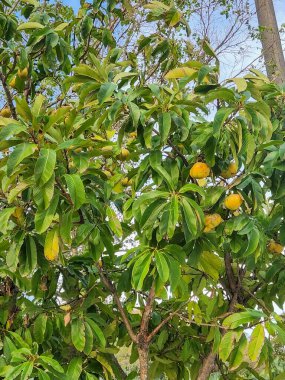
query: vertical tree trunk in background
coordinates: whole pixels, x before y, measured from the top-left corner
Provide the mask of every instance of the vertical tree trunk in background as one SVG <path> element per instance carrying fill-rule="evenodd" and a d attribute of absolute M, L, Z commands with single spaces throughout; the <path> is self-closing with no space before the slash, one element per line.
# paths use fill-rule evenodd
<path fill-rule="evenodd" d="M 261 39 L 266 69 L 269 79 L 279 84 L 285 84 L 285 63 L 284 56 L 279 33 L 278 28 L 273 2 L 272 0 L 255 0 L 257 14 L 259 26 L 261 29 Z"/>
<path fill-rule="evenodd" d="M 148 372 L 149 368 L 149 362 L 148 364 L 149 358 L 148 352 L 149 348 L 148 346 L 144 346 L 142 347 L 138 347 L 139 358 L 140 372 L 140 380 L 149 380 Z"/>

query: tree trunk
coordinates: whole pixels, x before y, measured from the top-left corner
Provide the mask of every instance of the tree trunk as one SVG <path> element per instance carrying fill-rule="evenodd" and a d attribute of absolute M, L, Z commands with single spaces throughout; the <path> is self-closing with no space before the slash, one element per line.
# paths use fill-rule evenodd
<path fill-rule="evenodd" d="M 261 39 L 266 69 L 269 79 L 279 84 L 285 83 L 285 63 L 282 46 L 279 33 L 278 28 L 273 2 L 272 0 L 255 0 L 257 16 L 260 29 L 261 33 Z"/>
<path fill-rule="evenodd" d="M 207 380 L 212 372 L 214 367 L 216 356 L 217 355 L 211 352 L 204 360 L 198 376 L 196 380 Z"/>
<path fill-rule="evenodd" d="M 147 345 L 145 345 L 141 347 L 138 347 L 139 360 L 140 372 L 140 380 L 149 380 L 149 374 L 148 376 L 149 368 L 148 362 L 149 358 L 149 346 Z"/>

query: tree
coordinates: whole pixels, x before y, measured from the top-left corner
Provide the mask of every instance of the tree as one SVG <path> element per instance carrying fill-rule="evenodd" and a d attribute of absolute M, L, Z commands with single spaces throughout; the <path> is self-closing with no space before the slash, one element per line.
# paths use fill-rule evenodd
<path fill-rule="evenodd" d="M 285 63 L 284 56 L 277 24 L 275 12 L 274 7 L 272 0 L 255 0 L 256 8 L 261 36 L 261 40 L 263 48 L 263 52 L 267 74 L 270 79 L 275 81 L 280 84 L 284 84 L 285 80 Z"/>
<path fill-rule="evenodd" d="M 132 379 L 139 375 L 142 380 L 164 377 L 171 379 L 206 379 L 215 371 L 225 378 L 270 379 L 284 371 L 284 354 L 280 346 L 285 340 L 284 317 L 275 312 L 274 303 L 282 309 L 284 301 L 284 263 L 283 246 L 285 242 L 284 215 L 284 97 L 281 89 L 256 70 L 251 70 L 245 77 L 219 82 L 219 61 L 207 41 L 200 41 L 207 64 L 186 58 L 174 32 L 190 32 L 182 13 L 173 4 L 154 1 L 144 5 L 121 1 L 82 3 L 78 15 L 58 2 L 54 5 L 33 0 L 11 4 L 6 0 L 0 4 L 0 28 L 2 69 L 0 77 L 5 98 L 0 117 L 0 173 L 1 183 L 0 232 L 0 335 L 0 376 L 5 379 Z M 127 374 L 116 355 L 124 347 L 131 347 L 130 363 L 138 362 L 138 371 Z M 134 11 L 157 29 L 155 33 L 133 39 L 137 25 Z M 132 43 L 124 50 L 123 38 Z"/>

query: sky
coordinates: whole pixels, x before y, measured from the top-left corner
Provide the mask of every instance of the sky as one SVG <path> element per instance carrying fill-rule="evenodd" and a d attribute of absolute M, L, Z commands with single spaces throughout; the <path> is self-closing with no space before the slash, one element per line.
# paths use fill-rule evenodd
<path fill-rule="evenodd" d="M 248 41 L 249 45 L 245 49 L 242 60 L 237 60 L 236 57 L 231 56 L 231 52 L 221 57 L 221 70 L 225 77 L 230 77 L 240 72 L 240 70 L 247 66 L 247 65 L 251 65 L 252 61 L 261 54 L 261 45 L 259 41 Z M 285 24 L 285 4 L 284 0 L 273 0 L 278 24 L 280 28 L 282 24 Z M 69 5 L 73 7 L 76 12 L 80 6 L 80 0 L 62 0 L 64 4 Z M 262 59 L 255 62 L 255 67 L 262 70 L 263 63 Z M 255 10 L 254 0 L 250 0 L 251 7 Z M 257 24 L 257 19 L 255 18 L 250 21 Z M 223 24 L 221 25 L 217 25 L 217 28 L 223 28 Z M 285 47 L 285 39 L 283 42 L 284 49 Z"/>

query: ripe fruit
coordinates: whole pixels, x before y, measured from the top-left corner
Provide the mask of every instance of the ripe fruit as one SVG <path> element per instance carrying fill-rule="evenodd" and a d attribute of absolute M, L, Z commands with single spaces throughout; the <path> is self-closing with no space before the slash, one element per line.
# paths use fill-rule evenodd
<path fill-rule="evenodd" d="M 104 156 L 108 157 L 112 155 L 112 153 L 113 147 L 109 145 L 107 146 L 105 146 L 101 148 L 102 154 Z"/>
<path fill-rule="evenodd" d="M 9 118 L 11 116 L 11 112 L 10 108 L 6 107 L 4 108 L 0 111 L 0 115 L 6 118 Z"/>
<path fill-rule="evenodd" d="M 243 201 L 242 197 L 238 194 L 229 194 L 231 195 L 227 196 L 224 202 L 225 207 L 230 210 L 237 210 L 241 205 Z"/>
<path fill-rule="evenodd" d="M 136 138 L 137 136 L 137 132 L 135 131 L 136 132 L 132 132 L 128 135 L 132 138 Z"/>
<path fill-rule="evenodd" d="M 130 153 L 128 149 L 124 148 L 122 148 L 121 152 L 118 157 L 119 157 L 119 159 L 123 161 L 126 160 L 127 160 L 128 156 L 129 158 Z"/>
<path fill-rule="evenodd" d="M 237 166 L 236 162 L 231 162 L 226 170 L 225 170 L 221 172 L 221 176 L 225 179 L 228 179 L 232 177 L 237 174 L 238 168 L 238 164 Z"/>
<path fill-rule="evenodd" d="M 281 244 L 278 243 L 273 240 L 270 240 L 270 241 L 267 247 L 269 251 L 269 252 L 273 253 L 280 254 L 283 252 L 284 248 Z"/>
<path fill-rule="evenodd" d="M 13 77 L 11 81 L 10 80 L 9 84 L 12 88 L 16 88 L 16 77 L 17 76 Z"/>
<path fill-rule="evenodd" d="M 205 216 L 205 225 L 204 232 L 208 232 L 212 230 L 216 227 L 223 222 L 223 221 L 222 217 L 218 214 L 210 214 Z"/>
<path fill-rule="evenodd" d="M 207 181 L 204 177 L 203 179 L 197 179 L 197 184 L 201 187 L 205 187 L 207 185 Z"/>
<path fill-rule="evenodd" d="M 198 179 L 202 179 L 208 177 L 210 173 L 210 168 L 206 163 L 200 162 L 198 162 L 194 164 L 190 170 L 190 176 L 193 178 Z"/>
<path fill-rule="evenodd" d="M 27 78 L 28 74 L 28 69 L 27 67 L 22 70 L 20 68 L 17 73 L 17 74 L 19 77 L 19 78 L 23 80 Z"/>

